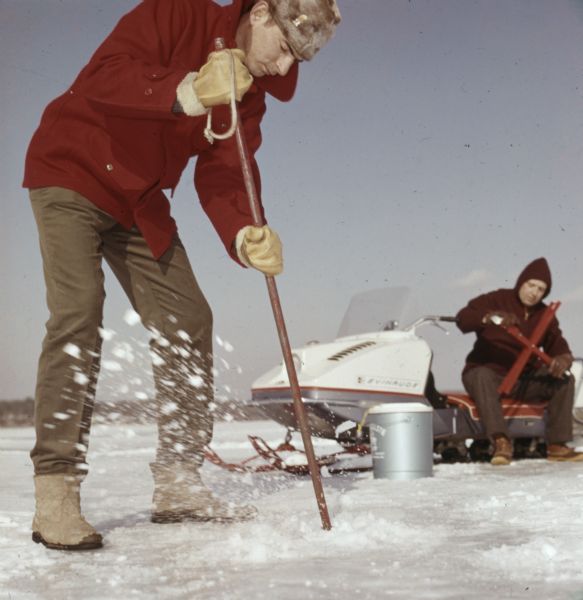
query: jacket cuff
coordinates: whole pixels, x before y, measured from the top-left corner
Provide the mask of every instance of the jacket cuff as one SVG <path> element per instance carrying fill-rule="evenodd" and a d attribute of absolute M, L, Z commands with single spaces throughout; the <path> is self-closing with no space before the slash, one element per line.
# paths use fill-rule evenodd
<path fill-rule="evenodd" d="M 241 263 L 247 267 L 252 267 L 247 258 L 242 250 L 243 245 L 246 232 L 247 232 L 250 226 L 246 226 L 241 228 L 237 234 L 235 240 L 235 248 L 237 257 Z"/>
<path fill-rule="evenodd" d="M 197 76 L 197 72 L 189 72 L 179 84 L 176 90 L 177 100 L 180 104 L 184 113 L 189 116 L 195 117 L 203 115 L 207 113 L 207 109 L 199 100 L 194 90 L 193 83 Z"/>

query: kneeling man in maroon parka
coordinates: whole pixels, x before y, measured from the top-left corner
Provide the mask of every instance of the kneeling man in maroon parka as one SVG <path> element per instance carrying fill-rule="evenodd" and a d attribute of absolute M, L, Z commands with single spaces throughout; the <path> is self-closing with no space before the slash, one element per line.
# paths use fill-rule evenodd
<path fill-rule="evenodd" d="M 543 300 L 550 293 L 552 281 L 549 267 L 545 258 L 538 258 L 524 268 L 513 289 L 500 289 L 475 297 L 456 316 L 457 325 L 463 333 L 475 332 L 477 337 L 474 347 L 467 357 L 462 376 L 463 384 L 477 406 L 481 421 L 488 435 L 494 443 L 493 465 L 509 465 L 512 457 L 512 445 L 503 415 L 498 388 L 523 348 L 521 344 L 506 331 L 504 327 L 515 326 L 529 339 L 547 308 Z M 574 400 L 574 380 L 568 371 L 574 359 L 568 344 L 562 334 L 558 321 L 554 318 L 540 342 L 540 346 L 553 360 L 549 367 L 536 368 L 534 360 L 527 365 L 512 392 L 512 397 L 525 401 L 548 401 L 548 418 L 546 428 L 547 456 L 549 460 L 583 461 L 583 453 L 577 453 L 566 444 L 572 440 L 572 411 Z"/>

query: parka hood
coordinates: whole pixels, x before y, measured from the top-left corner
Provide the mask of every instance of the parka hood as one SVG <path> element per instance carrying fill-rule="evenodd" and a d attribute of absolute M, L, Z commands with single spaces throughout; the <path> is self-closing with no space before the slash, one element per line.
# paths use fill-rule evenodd
<path fill-rule="evenodd" d="M 547 284 L 547 288 L 543 297 L 543 299 L 547 297 L 551 291 L 552 279 L 550 269 L 547 261 L 543 256 L 534 260 L 526 266 L 520 274 L 518 278 L 514 289 L 517 293 L 522 285 L 527 281 L 531 279 L 536 279 L 542 281 Z"/>

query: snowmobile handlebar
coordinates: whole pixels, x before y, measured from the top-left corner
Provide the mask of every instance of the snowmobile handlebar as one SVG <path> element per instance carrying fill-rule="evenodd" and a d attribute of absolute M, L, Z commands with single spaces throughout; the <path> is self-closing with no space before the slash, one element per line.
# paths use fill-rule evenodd
<path fill-rule="evenodd" d="M 441 322 L 456 323 L 456 318 L 452 316 L 426 315 L 426 316 L 421 317 L 406 327 L 405 326 L 404 331 L 413 331 L 422 325 L 431 324 L 442 329 L 446 330 L 438 324 Z"/>

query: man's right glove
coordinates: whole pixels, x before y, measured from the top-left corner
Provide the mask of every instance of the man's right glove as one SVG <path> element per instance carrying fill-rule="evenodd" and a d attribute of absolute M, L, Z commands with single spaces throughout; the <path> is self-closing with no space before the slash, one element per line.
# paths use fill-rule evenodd
<path fill-rule="evenodd" d="M 490 311 L 483 317 L 482 322 L 484 325 L 491 323 L 499 326 L 508 327 L 519 324 L 519 319 L 515 314 L 505 311 Z"/>
<path fill-rule="evenodd" d="M 236 100 L 240 101 L 251 86 L 253 79 L 244 63 L 245 56 L 244 52 L 238 49 L 216 51 L 211 53 L 206 63 L 201 67 L 196 78 L 193 83 L 194 90 L 201 104 L 207 108 L 222 104 L 229 104 L 231 97 L 231 84 L 232 80 L 231 70 L 233 64 L 235 71 L 235 92 Z M 231 53 L 234 58 L 231 62 Z"/>
<path fill-rule="evenodd" d="M 210 54 L 208 60 L 201 68 L 199 72 L 189 72 L 177 87 L 177 101 L 172 110 L 176 112 L 182 112 L 189 116 L 201 116 L 207 113 L 210 107 L 222 104 L 229 104 L 231 97 L 231 54 L 232 52 L 235 72 L 235 97 L 239 102 L 252 84 L 253 79 L 243 62 L 245 57 L 244 53 L 240 49 L 215 51 Z"/>
<path fill-rule="evenodd" d="M 556 378 L 561 378 L 564 374 L 571 366 L 573 362 L 573 357 L 570 353 L 566 353 L 554 357 L 549 367 L 549 371 L 552 376 Z"/>
<path fill-rule="evenodd" d="M 241 262 L 260 271 L 269 276 L 280 274 L 283 270 L 282 245 L 278 234 L 268 226 L 265 225 L 261 227 L 251 226 L 243 227 L 238 233 L 235 241 L 237 254 Z"/>

